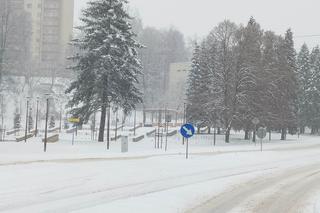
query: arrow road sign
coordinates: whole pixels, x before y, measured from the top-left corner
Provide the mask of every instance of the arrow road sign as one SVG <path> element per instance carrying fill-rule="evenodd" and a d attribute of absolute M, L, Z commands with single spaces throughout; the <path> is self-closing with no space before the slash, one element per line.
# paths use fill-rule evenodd
<path fill-rule="evenodd" d="M 194 134 L 195 133 L 195 129 L 193 125 L 191 124 L 185 124 L 181 127 L 180 131 L 181 135 L 185 138 L 191 138 Z"/>

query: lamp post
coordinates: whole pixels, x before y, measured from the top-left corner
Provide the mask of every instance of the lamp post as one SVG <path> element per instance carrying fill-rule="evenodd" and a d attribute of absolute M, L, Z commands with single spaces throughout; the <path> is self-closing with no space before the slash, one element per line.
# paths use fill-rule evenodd
<path fill-rule="evenodd" d="M 4 120 L 4 96 L 1 92 L 1 141 L 4 141 L 5 135 Z"/>
<path fill-rule="evenodd" d="M 29 112 L 28 114 L 29 110 L 29 103 L 30 97 L 27 97 L 27 102 L 26 115 L 25 130 L 25 139 L 24 137 L 25 141 L 25 144 L 27 142 L 27 138 L 28 126 L 28 118 L 29 114 L 28 116 Z"/>
<path fill-rule="evenodd" d="M 36 117 L 35 132 L 35 137 L 37 137 L 38 131 L 38 120 L 39 106 L 39 97 L 37 97 L 36 112 Z"/>
<path fill-rule="evenodd" d="M 60 111 L 59 120 L 60 118 L 59 125 L 59 131 L 61 134 L 62 128 L 62 104 L 60 101 Z"/>
<path fill-rule="evenodd" d="M 116 114 L 115 127 L 115 141 L 117 141 L 117 137 L 118 123 L 118 109 L 116 109 Z"/>
<path fill-rule="evenodd" d="M 183 112 L 183 124 L 187 123 L 186 122 L 186 103 L 184 103 Z M 182 137 L 183 139 L 183 144 L 184 146 L 185 139 L 186 138 Z"/>
<path fill-rule="evenodd" d="M 135 108 L 134 115 L 134 130 L 133 128 L 134 132 L 134 137 L 136 134 L 136 110 Z"/>
<path fill-rule="evenodd" d="M 113 97 L 109 96 L 108 97 L 108 114 L 107 129 L 107 148 L 109 151 L 110 147 L 110 116 L 111 112 L 110 114 L 111 108 L 111 98 Z"/>
<path fill-rule="evenodd" d="M 47 146 L 47 136 L 48 124 L 49 108 L 49 100 L 50 94 L 45 94 L 46 96 L 46 114 L 45 127 L 45 131 L 44 146 L 44 152 L 46 152 Z"/>

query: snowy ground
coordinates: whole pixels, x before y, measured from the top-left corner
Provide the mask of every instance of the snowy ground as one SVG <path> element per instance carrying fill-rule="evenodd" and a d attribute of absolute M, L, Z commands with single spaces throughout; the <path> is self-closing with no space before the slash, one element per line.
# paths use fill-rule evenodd
<path fill-rule="evenodd" d="M 264 151 L 260 153 L 260 146 L 241 140 L 242 135 L 233 135 L 233 142 L 229 144 L 223 144 L 223 136 L 218 136 L 218 142 L 216 147 L 212 146 L 213 136 L 197 136 L 190 140 L 190 158 L 186 161 L 184 153 L 186 147 L 182 145 L 181 136 L 170 137 L 168 143 L 168 151 L 154 149 L 154 139 L 150 138 L 138 143 L 129 143 L 129 153 L 120 153 L 120 142 L 111 142 L 111 150 L 106 151 L 106 143 L 90 142 L 90 134 L 80 133 L 76 139 L 75 146 L 71 146 L 71 135 L 62 134 L 60 143 L 54 144 L 48 144 L 48 152 L 43 154 L 40 138 L 31 140 L 26 143 L 16 143 L 12 142 L 0 143 L 0 212 L 140 212 L 157 212 L 161 213 L 190 212 L 320 212 L 320 138 L 316 137 L 303 136 L 299 139 L 294 136 L 289 137 L 289 141 L 283 142 L 276 140 L 270 142 L 265 139 Z M 148 130 L 141 129 L 138 134 L 143 134 Z M 273 138 L 280 138 L 277 134 Z"/>

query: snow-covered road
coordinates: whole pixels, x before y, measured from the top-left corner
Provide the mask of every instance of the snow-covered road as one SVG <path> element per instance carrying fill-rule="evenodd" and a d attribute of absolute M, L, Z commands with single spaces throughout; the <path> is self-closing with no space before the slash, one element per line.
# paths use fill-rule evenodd
<path fill-rule="evenodd" d="M 238 185 L 233 188 L 222 193 L 192 209 L 188 212 L 199 212 L 203 213 L 210 212 L 232 212 L 236 213 L 240 212 L 269 213 L 281 212 L 292 213 L 304 212 L 308 198 L 310 195 L 320 189 L 320 164 L 318 163 L 313 165 L 308 165 L 297 168 L 285 170 L 275 174 L 268 174 L 264 177 L 260 177 Z"/>
<path fill-rule="evenodd" d="M 0 212 L 131 212 L 157 212 L 161 213 L 188 212 L 293 212 L 314 212 L 320 188 L 320 152 L 320 144 L 317 138 L 306 137 L 302 143 L 294 140 L 287 143 L 265 143 L 265 151 L 261 153 L 253 144 L 237 146 L 217 147 L 215 151 L 208 151 L 208 148 L 191 146 L 193 153 L 188 161 L 184 159 L 183 148 L 173 150 L 169 153 L 155 153 L 124 156 L 115 154 L 110 156 L 93 155 L 85 156 L 61 157 L 65 149 L 60 149 L 60 153 L 49 158 L 45 158 L 41 155 L 31 158 L 11 156 L 10 160 L 0 158 Z M 6 151 L 10 150 L 10 145 L 6 144 Z"/>

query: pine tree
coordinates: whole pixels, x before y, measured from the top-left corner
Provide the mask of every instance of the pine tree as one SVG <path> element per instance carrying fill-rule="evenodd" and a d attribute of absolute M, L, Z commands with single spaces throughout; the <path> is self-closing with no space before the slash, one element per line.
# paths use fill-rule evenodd
<path fill-rule="evenodd" d="M 71 68 L 77 73 L 77 80 L 73 82 L 66 92 L 74 95 L 69 104 L 73 109 L 72 114 L 81 117 L 86 123 L 94 111 L 101 110 L 101 115 L 99 137 L 99 141 L 104 141 L 104 132 L 107 109 L 111 104 L 122 107 L 126 113 L 135 108 L 135 105 L 141 101 L 141 94 L 137 87 L 138 81 L 138 77 L 141 73 L 141 66 L 137 56 L 137 49 L 143 47 L 134 40 L 135 35 L 129 22 L 130 18 L 125 9 L 126 0 L 96 0 L 88 3 L 88 8 L 83 11 L 83 16 L 81 20 L 84 24 L 79 28 L 84 37 L 74 40 L 72 44 L 82 51 L 71 58 L 77 63 Z"/>
<path fill-rule="evenodd" d="M 276 83 L 279 79 L 278 58 L 277 52 L 277 48 L 279 45 L 280 37 L 273 32 L 268 31 L 265 32 L 263 37 L 262 54 L 262 71 L 260 76 L 261 82 L 260 80 L 261 90 L 261 99 L 260 99 L 262 106 L 259 118 L 262 124 L 263 124 L 268 128 L 269 132 L 277 126 L 278 111 L 274 104 L 269 103 L 276 103 L 277 99 L 277 95 L 279 91 Z"/>
<path fill-rule="evenodd" d="M 304 128 L 310 124 L 309 122 L 312 117 L 310 113 L 311 96 L 310 91 L 311 93 L 312 79 L 312 74 L 310 64 L 310 53 L 308 48 L 306 44 L 303 44 L 299 53 L 297 57 L 298 77 L 299 88 L 298 93 L 298 103 L 299 108 L 298 112 L 299 120 L 299 126 L 302 133 L 304 132 Z"/>
<path fill-rule="evenodd" d="M 188 114 L 187 120 L 197 126 L 198 130 L 202 127 L 207 126 L 211 127 L 212 123 L 211 117 L 214 113 L 209 109 L 211 109 L 208 100 L 212 100 L 207 97 L 211 97 L 211 89 L 210 87 L 212 83 L 212 77 L 210 73 L 210 67 L 206 66 L 206 62 L 208 62 L 204 57 L 209 54 L 205 54 L 206 48 L 206 42 L 202 42 L 201 47 L 196 43 L 192 61 L 192 68 L 189 75 L 189 83 L 187 91 L 187 116 Z"/>
<path fill-rule="evenodd" d="M 319 133 L 320 123 L 320 52 L 319 45 L 312 50 L 310 57 L 310 65 L 311 73 L 312 77 L 311 78 L 309 91 L 310 105 L 310 113 L 309 111 L 310 116 L 309 125 L 307 126 L 310 126 L 312 131 L 311 133 L 314 134 Z"/>
<path fill-rule="evenodd" d="M 199 119 L 199 111 L 203 111 L 204 110 L 198 108 L 199 106 L 199 99 L 198 101 L 199 95 L 198 97 L 199 91 L 199 85 L 201 84 L 200 79 L 201 69 L 200 60 L 200 47 L 196 42 L 195 47 L 193 54 L 191 69 L 188 78 L 187 98 L 188 112 L 187 111 L 188 116 L 187 121 L 193 123 L 198 123 Z"/>
<path fill-rule="evenodd" d="M 235 112 L 233 116 L 233 122 L 239 126 L 238 128 L 241 128 L 247 131 L 254 128 L 252 121 L 254 117 L 259 117 L 259 114 L 261 105 L 259 99 L 261 90 L 259 82 L 260 74 L 262 68 L 261 59 L 262 31 L 259 24 L 251 17 L 246 27 L 239 30 L 237 37 L 236 58 L 235 78 L 234 85 L 234 90 L 236 91 L 234 95 L 234 100 L 233 104 L 235 109 Z M 254 139 L 255 141 L 255 134 Z"/>
<path fill-rule="evenodd" d="M 291 129 L 296 128 L 297 124 L 297 93 L 298 89 L 297 84 L 297 71 L 296 56 L 296 52 L 294 48 L 293 35 L 292 30 L 288 29 L 285 35 L 285 38 L 281 40 L 280 45 L 278 49 L 279 75 L 277 83 L 278 90 L 277 97 L 277 101 L 274 103 L 277 105 L 278 113 L 279 113 L 278 120 L 279 125 L 278 128 L 281 129 L 281 140 L 285 140 L 288 128 Z"/>

